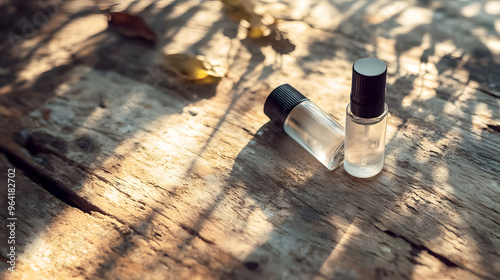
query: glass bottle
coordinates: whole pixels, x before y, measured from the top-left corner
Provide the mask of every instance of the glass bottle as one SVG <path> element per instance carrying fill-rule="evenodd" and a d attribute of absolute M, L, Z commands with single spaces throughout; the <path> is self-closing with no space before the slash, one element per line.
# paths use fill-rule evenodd
<path fill-rule="evenodd" d="M 344 169 L 353 176 L 361 178 L 368 178 L 377 175 L 382 169 L 384 164 L 385 142 L 385 135 L 386 131 L 388 107 L 385 101 L 385 92 L 387 68 L 384 62 L 375 58 L 363 58 L 356 61 L 353 66 L 353 70 L 351 100 L 346 109 L 346 119 L 345 152 Z"/>
<path fill-rule="evenodd" d="M 341 125 L 289 84 L 283 84 L 272 91 L 266 100 L 264 106 L 264 112 L 271 120 L 275 124 L 283 128 L 285 132 L 330 170 L 334 169 L 342 163 L 343 159 L 344 135 L 344 130 Z"/>

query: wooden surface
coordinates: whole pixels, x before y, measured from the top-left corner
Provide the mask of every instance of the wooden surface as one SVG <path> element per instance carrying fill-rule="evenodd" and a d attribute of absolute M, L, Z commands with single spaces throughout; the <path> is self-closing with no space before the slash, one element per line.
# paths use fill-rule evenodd
<path fill-rule="evenodd" d="M 2 42 L 0 56 L 0 173 L 2 194 L 0 216 L 7 220 L 7 168 L 16 168 L 17 261 L 15 273 L 7 271 L 7 230 L 0 231 L 2 279 L 500 279 L 500 1 L 310 1 L 260 1 L 256 8 L 283 20 L 278 25 L 297 47 L 289 54 L 281 55 L 262 40 L 245 39 L 245 30 L 224 13 L 220 1 L 121 1 L 117 7 L 142 15 L 160 37 L 155 46 L 139 39 L 124 38 L 109 27 L 93 1 L 71 1 L 60 4 L 47 23 L 13 47 L 6 34 L 23 34 L 23 15 L 30 21 L 40 8 L 36 1 L 1 21 Z M 378 176 L 363 180 L 349 176 L 341 167 L 331 173 L 284 133 L 274 131 L 261 109 L 269 91 L 282 83 L 291 83 L 343 125 L 349 96 L 352 62 L 366 56 L 378 57 L 388 64 L 387 102 L 390 109 L 384 170 Z M 161 67 L 163 53 L 199 54 L 220 61 L 230 70 L 218 85 L 197 85 L 185 82 Z M 112 1 L 98 3 L 107 7 Z"/>

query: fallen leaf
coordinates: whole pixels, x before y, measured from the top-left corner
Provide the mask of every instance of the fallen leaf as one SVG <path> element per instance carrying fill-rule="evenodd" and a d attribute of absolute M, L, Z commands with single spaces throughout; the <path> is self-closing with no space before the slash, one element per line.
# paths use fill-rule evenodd
<path fill-rule="evenodd" d="M 227 70 L 221 65 L 208 61 L 208 59 L 202 56 L 195 56 L 195 57 L 184 54 L 166 54 L 164 57 L 164 65 L 168 70 L 172 71 L 182 78 L 197 84 L 202 84 L 217 83 L 226 75 Z"/>
<path fill-rule="evenodd" d="M 253 0 L 221 0 L 224 6 L 224 8 L 230 15 L 233 20 L 239 21 L 241 25 L 247 29 L 247 38 L 255 40 L 262 44 L 263 43 L 271 46 L 278 54 L 287 54 L 295 50 L 295 46 L 287 36 L 286 33 L 278 28 L 279 22 L 272 16 L 268 14 L 260 14 L 255 11 L 255 5 Z"/>
<path fill-rule="evenodd" d="M 249 38 L 256 39 L 268 36 L 271 32 L 271 30 L 268 26 L 264 25 L 249 25 L 248 30 L 247 37 Z"/>
<path fill-rule="evenodd" d="M 124 12 L 109 12 L 108 22 L 110 26 L 112 26 L 117 29 L 118 32 L 124 36 L 129 37 L 139 37 L 149 41 L 155 42 L 157 41 L 157 37 L 156 33 L 152 30 L 140 16 L 136 15 L 129 14 Z"/>

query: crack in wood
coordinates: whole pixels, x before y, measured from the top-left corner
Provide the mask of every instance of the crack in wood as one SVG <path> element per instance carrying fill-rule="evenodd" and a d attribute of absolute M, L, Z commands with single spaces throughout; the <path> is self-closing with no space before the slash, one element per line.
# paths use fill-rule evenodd
<path fill-rule="evenodd" d="M 215 244 L 214 242 L 200 235 L 199 232 L 198 232 L 192 228 L 187 226 L 182 223 L 177 224 L 183 229 L 185 230 L 192 235 L 197 237 L 206 243 L 213 245 Z"/>
<path fill-rule="evenodd" d="M 97 206 L 90 203 L 84 199 L 74 194 L 67 192 L 60 184 L 49 177 L 39 172 L 27 163 L 21 158 L 0 146 L 0 152 L 6 155 L 9 161 L 17 168 L 23 171 L 25 176 L 44 189 L 66 205 L 80 210 L 85 213 L 90 214 L 92 211 L 97 212 L 110 217 L 113 217 L 108 214 Z"/>
<path fill-rule="evenodd" d="M 66 205 L 79 209 L 84 212 L 89 213 L 89 211 L 85 211 L 83 208 L 78 205 L 63 191 L 59 188 L 55 187 L 54 183 L 47 179 L 42 175 L 38 173 L 31 167 L 20 159 L 18 158 L 7 150 L 5 150 L 0 146 L 0 153 L 3 153 L 14 167 L 22 171 L 26 177 L 44 189 Z"/>
<path fill-rule="evenodd" d="M 423 245 L 419 244 L 417 244 L 413 242 L 407 238 L 392 231 L 388 229 L 383 231 L 385 233 L 395 238 L 400 238 L 411 245 L 412 249 L 411 255 L 414 257 L 418 256 L 418 254 L 422 251 L 426 251 L 431 255 L 435 257 L 441 261 L 443 263 L 449 267 L 459 267 L 463 268 L 448 258 L 442 255 L 431 250 L 427 247 Z"/>
<path fill-rule="evenodd" d="M 500 133 L 500 125 L 497 125 L 487 124 L 487 127 L 495 131 Z"/>
<path fill-rule="evenodd" d="M 417 264 L 422 264 L 415 259 L 422 251 L 425 251 L 437 259 L 450 268 L 458 268 L 466 270 L 473 274 L 485 279 L 493 279 L 487 276 L 471 270 L 458 264 L 449 258 L 434 251 L 422 244 L 417 244 L 405 237 L 393 231 L 388 229 L 382 230 L 374 225 L 378 229 L 390 236 L 394 238 L 399 238 L 403 240 L 409 244 L 412 248 L 410 254 L 411 255 L 410 262 Z"/>
<path fill-rule="evenodd" d="M 493 91 L 485 89 L 481 87 L 477 89 L 482 92 L 495 98 L 500 98 L 500 94 L 498 94 Z"/>

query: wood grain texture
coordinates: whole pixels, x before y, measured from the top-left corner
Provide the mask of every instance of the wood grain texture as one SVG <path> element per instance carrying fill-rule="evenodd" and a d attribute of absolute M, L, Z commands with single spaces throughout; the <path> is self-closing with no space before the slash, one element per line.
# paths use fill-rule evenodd
<path fill-rule="evenodd" d="M 106 29 L 106 23 L 89 1 L 67 3 L 35 37 L 19 45 L 19 51 L 2 54 L 12 71 L 3 77 L 0 92 L 0 148 L 17 167 L 36 177 L 49 193 L 21 174 L 20 188 L 32 198 L 19 198 L 23 220 L 19 233 L 32 232 L 21 247 L 18 272 L 2 274 L 10 279 L 33 279 L 37 274 L 48 279 L 388 279 L 496 279 L 500 277 L 500 99 L 500 39 L 496 16 L 487 1 L 409 1 L 299 2 L 307 4 L 264 2 L 259 7 L 283 19 L 279 26 L 297 46 L 291 54 L 281 56 L 263 42 L 243 38 L 244 30 L 224 14 L 218 1 L 139 2 L 128 8 L 141 14 L 159 35 L 157 48 Z M 344 123 L 353 60 L 364 56 L 377 56 L 388 64 L 387 102 L 390 108 L 384 169 L 379 176 L 363 180 L 351 177 L 341 167 L 331 173 L 284 133 L 271 126 L 261 109 L 270 90 L 282 83 L 290 83 L 340 122 Z M 162 53 L 200 54 L 223 62 L 230 72 L 218 85 L 195 85 L 183 82 L 160 66 Z M 2 173 L 10 163 L 2 156 Z"/>
<path fill-rule="evenodd" d="M 50 279 L 56 277 L 63 279 L 73 278 L 78 279 L 89 278 L 104 260 L 103 255 L 116 255 L 111 245 L 117 246 L 125 239 L 137 239 L 129 228 L 109 217 L 95 212 L 85 213 L 60 201 L 26 176 L 20 169 L 16 168 L 15 215 L 15 243 L 8 246 L 2 246 L 2 279 Z M 16 249 L 16 259 L 15 272 L 7 271 L 7 249 L 13 245 Z M 7 168 L 15 168 L 4 156 L 0 155 L 1 178 L 7 178 Z M 6 205 L 7 189 L 2 187 L 2 205 L 3 209 L 1 216 L 4 221 L 8 218 Z M 2 230 L 0 234 L 3 244 L 7 243 L 9 232 Z M 107 248 L 101 245 L 108 244 Z"/>

